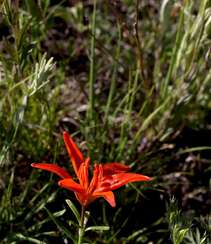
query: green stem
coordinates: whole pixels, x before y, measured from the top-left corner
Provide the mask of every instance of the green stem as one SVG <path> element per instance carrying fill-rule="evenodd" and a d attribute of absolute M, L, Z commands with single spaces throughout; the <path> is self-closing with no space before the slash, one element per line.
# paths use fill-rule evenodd
<path fill-rule="evenodd" d="M 82 244 L 82 242 L 84 234 L 85 229 L 84 226 L 85 228 L 84 224 L 85 220 L 84 222 L 85 218 L 85 208 L 86 207 L 82 206 L 81 211 L 81 218 L 80 225 L 78 233 L 78 244 Z"/>

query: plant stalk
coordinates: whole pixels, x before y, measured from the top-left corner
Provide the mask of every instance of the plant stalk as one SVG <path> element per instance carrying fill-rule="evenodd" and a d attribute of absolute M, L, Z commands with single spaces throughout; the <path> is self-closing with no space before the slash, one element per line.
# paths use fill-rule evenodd
<path fill-rule="evenodd" d="M 81 221 L 78 233 L 78 244 L 82 244 L 82 242 L 84 234 L 85 228 L 84 229 L 85 225 L 84 227 L 85 217 L 85 208 L 86 207 L 82 206 L 81 211 Z"/>

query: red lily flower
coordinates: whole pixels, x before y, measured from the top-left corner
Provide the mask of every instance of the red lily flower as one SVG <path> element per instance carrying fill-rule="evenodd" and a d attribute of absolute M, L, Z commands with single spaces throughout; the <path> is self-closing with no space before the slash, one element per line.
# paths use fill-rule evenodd
<path fill-rule="evenodd" d="M 65 188 L 74 192 L 77 198 L 81 205 L 86 206 L 96 199 L 102 197 L 113 207 L 115 207 L 115 199 L 114 195 L 112 191 L 130 182 L 147 181 L 151 180 L 151 178 L 147 176 L 139 174 L 132 173 L 128 173 L 130 167 L 119 163 L 115 163 L 97 164 L 94 165 L 94 172 L 91 181 L 89 181 L 89 173 L 88 171 L 90 159 L 88 156 L 85 160 L 82 154 L 72 139 L 66 131 L 63 134 L 65 144 L 73 166 L 75 172 L 80 183 L 78 183 L 72 179 L 68 172 L 59 166 L 54 164 L 40 163 L 34 163 L 30 166 L 37 168 L 49 171 L 56 174 L 63 179 L 58 182 L 60 187 Z"/>

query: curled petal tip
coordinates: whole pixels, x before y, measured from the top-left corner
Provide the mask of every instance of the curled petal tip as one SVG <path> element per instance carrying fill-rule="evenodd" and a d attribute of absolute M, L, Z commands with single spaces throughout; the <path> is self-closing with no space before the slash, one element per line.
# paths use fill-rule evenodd
<path fill-rule="evenodd" d="M 144 176 L 146 177 L 145 180 L 146 181 L 152 181 L 154 179 L 152 177 Z"/>
<path fill-rule="evenodd" d="M 31 167 L 38 168 L 39 168 L 39 164 L 41 163 L 31 163 Z"/>

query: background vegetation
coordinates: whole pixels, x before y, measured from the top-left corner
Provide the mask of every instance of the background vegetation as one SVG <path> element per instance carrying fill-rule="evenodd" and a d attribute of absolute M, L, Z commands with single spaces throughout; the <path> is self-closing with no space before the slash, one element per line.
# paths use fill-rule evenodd
<path fill-rule="evenodd" d="M 74 138 L 84 153 L 91 156 L 93 162 L 122 162 L 132 167 L 133 171 L 155 177 L 151 184 L 131 184 L 116 193 L 118 206 L 113 210 L 105 201 L 97 201 L 90 206 L 90 214 L 89 224 L 94 226 L 103 225 L 111 227 L 106 231 L 90 231 L 86 233 L 87 243 L 206 243 L 211 243 L 210 194 L 211 153 L 210 149 L 211 121 L 211 0 L 133 0 L 98 1 L 8 0 L 0 0 L 0 176 L 0 243 L 72 243 L 76 235 L 73 216 L 64 199 L 71 199 L 77 208 L 79 207 L 72 193 L 58 188 L 56 176 L 34 170 L 29 166 L 33 162 L 57 162 L 60 166 L 68 167 L 69 161 L 62 139 L 62 131 L 67 130 Z"/>

